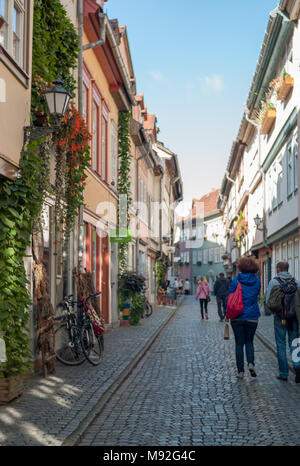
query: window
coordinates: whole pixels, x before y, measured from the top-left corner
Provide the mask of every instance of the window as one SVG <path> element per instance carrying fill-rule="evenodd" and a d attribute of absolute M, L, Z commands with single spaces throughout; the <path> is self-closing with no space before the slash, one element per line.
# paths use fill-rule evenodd
<path fill-rule="evenodd" d="M 293 148 L 293 162 L 294 168 L 293 166 L 294 176 L 294 189 L 295 191 L 298 187 L 298 140 L 296 137 L 295 142 Z"/>
<path fill-rule="evenodd" d="M 193 250 L 192 253 L 192 261 L 193 265 L 196 265 L 197 261 L 197 251 Z"/>
<path fill-rule="evenodd" d="M 280 158 L 277 163 L 277 205 L 278 205 L 282 202 L 283 198 L 282 188 L 283 184 L 283 177 L 282 162 L 282 158 Z"/>
<path fill-rule="evenodd" d="M 209 250 L 209 262 L 213 262 L 214 250 L 215 249 L 211 248 Z"/>
<path fill-rule="evenodd" d="M 297 239 L 295 239 L 294 244 L 294 276 L 296 280 L 299 280 L 299 240 Z"/>
<path fill-rule="evenodd" d="M 292 146 L 290 142 L 287 148 L 287 194 L 288 196 L 292 194 L 293 190 L 293 163 Z"/>
<path fill-rule="evenodd" d="M 0 0 L 0 13 L 4 20 L 4 24 L 1 29 L 0 34 L 0 43 L 16 61 L 20 67 L 23 67 L 23 43 L 24 25 L 23 27 L 24 19 L 24 5 L 22 0 Z"/>
<path fill-rule="evenodd" d="M 106 180 L 107 178 L 107 132 L 108 130 L 107 125 L 107 121 L 104 115 L 102 115 L 102 179 Z"/>
<path fill-rule="evenodd" d="M 215 263 L 219 263 L 220 261 L 220 248 L 218 247 L 214 249 L 214 261 Z"/>
<path fill-rule="evenodd" d="M 136 173 L 135 166 L 136 162 L 134 158 L 132 158 L 131 161 L 131 187 L 132 197 L 133 203 L 135 200 L 136 193 L 135 184 Z"/>
<path fill-rule="evenodd" d="M 116 125 L 112 119 L 111 124 L 111 181 L 116 187 L 117 183 L 117 170 L 118 150 L 118 138 L 117 129 Z"/>
<path fill-rule="evenodd" d="M 293 270 L 293 243 L 294 242 L 290 241 L 288 243 L 288 257 L 287 261 L 289 264 L 289 271 L 293 276 L 294 271 Z"/>
<path fill-rule="evenodd" d="M 0 0 L 0 14 L 4 19 L 4 23 L 0 31 L 0 43 L 3 47 L 8 48 L 8 0 Z"/>
<path fill-rule="evenodd" d="M 208 263 L 208 251 L 209 250 L 205 249 L 203 251 L 203 263 L 206 264 Z"/>
<path fill-rule="evenodd" d="M 202 262 L 202 250 L 198 250 L 198 259 L 197 260 Z"/>
<path fill-rule="evenodd" d="M 282 259 L 283 261 L 287 261 L 287 245 L 285 242 L 282 246 Z"/>
<path fill-rule="evenodd" d="M 92 126 L 92 167 L 94 171 L 99 170 L 99 162 L 98 164 L 99 156 L 99 108 L 95 100 L 93 100 L 93 105 Z"/>
<path fill-rule="evenodd" d="M 82 105 L 82 115 L 87 125 L 88 125 L 88 87 L 84 84 L 83 83 L 83 88 Z"/>

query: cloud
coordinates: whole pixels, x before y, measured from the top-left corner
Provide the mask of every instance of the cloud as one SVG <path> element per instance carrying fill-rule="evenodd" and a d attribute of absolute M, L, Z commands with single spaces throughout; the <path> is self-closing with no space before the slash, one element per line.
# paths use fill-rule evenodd
<path fill-rule="evenodd" d="M 206 87 L 206 88 L 210 89 L 216 92 L 220 92 L 223 91 L 224 87 L 223 77 L 219 75 L 214 75 L 210 77 L 205 75 L 204 80 Z"/>
<path fill-rule="evenodd" d="M 157 71 L 151 71 L 150 74 L 155 81 L 160 82 L 167 82 L 167 79 L 166 78 L 161 72 Z"/>

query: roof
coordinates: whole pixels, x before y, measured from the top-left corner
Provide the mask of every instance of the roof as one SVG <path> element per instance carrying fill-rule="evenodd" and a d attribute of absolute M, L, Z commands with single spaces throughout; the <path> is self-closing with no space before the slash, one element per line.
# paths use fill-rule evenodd
<path fill-rule="evenodd" d="M 186 220 L 191 219 L 191 215 L 194 219 L 196 217 L 197 209 L 197 205 L 203 204 L 204 214 L 204 218 L 206 218 L 214 215 L 220 213 L 220 209 L 217 206 L 217 204 L 220 192 L 220 189 L 212 189 L 211 191 L 203 196 L 199 199 L 193 199 L 192 206 L 192 210 L 190 214 L 188 216 L 184 217 L 179 217 L 179 221 Z"/>
<path fill-rule="evenodd" d="M 203 196 L 199 199 L 194 199 L 193 202 L 192 213 L 193 217 L 195 216 L 196 212 L 196 205 L 200 203 L 204 203 L 204 217 L 208 217 L 217 213 L 219 213 L 219 210 L 217 206 L 218 196 L 219 198 L 220 189 L 213 189 L 211 192 Z"/>

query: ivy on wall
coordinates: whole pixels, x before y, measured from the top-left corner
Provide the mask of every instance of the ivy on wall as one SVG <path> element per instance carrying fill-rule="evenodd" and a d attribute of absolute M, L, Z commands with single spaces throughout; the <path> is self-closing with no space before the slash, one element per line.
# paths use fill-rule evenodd
<path fill-rule="evenodd" d="M 32 229 L 32 222 L 39 214 L 42 199 L 42 195 L 36 188 L 37 182 L 43 170 L 43 160 L 37 154 L 37 146 L 46 142 L 43 140 L 30 142 L 22 153 L 20 164 L 20 171 L 16 181 L 6 180 L 1 180 L 0 187 L 0 331 L 4 331 L 8 361 L 2 364 L 2 369 L 0 373 L 1 378 L 25 373 L 31 365 L 31 357 L 29 347 L 29 340 L 27 328 L 29 319 L 30 296 L 26 286 L 27 282 L 26 273 L 24 267 L 24 257 L 26 253 L 26 249 L 30 244 Z"/>
<path fill-rule="evenodd" d="M 118 183 L 118 189 L 119 195 L 127 195 L 127 207 L 126 212 L 120 212 L 118 208 L 118 219 L 120 214 L 122 215 L 126 215 L 127 219 L 127 229 L 129 225 L 129 206 L 132 202 L 130 177 L 131 167 L 131 158 L 132 158 L 130 150 L 130 126 L 131 112 L 119 112 L 119 122 L 118 133 L 119 151 L 118 156 L 119 160 Z M 127 267 L 127 243 L 119 243 L 119 272 L 121 276 L 124 273 Z"/>
<path fill-rule="evenodd" d="M 1 365 L 0 377 L 7 377 L 25 373 L 32 364 L 28 331 L 30 296 L 28 290 L 24 259 L 27 247 L 31 244 L 31 234 L 39 228 L 42 209 L 46 196 L 50 193 L 56 196 L 56 226 L 64 231 L 66 238 L 72 228 L 79 206 L 82 202 L 86 175 L 85 170 L 90 159 L 88 139 L 90 138 L 85 123 L 72 104 L 61 122 L 60 132 L 34 141 L 27 141 L 22 151 L 19 164 L 20 168 L 16 181 L 0 179 L 0 331 L 4 332 L 8 361 Z M 33 125 L 48 126 L 53 124 L 47 113 L 43 92 L 55 78 L 62 79 L 64 86 L 74 98 L 76 83 L 71 70 L 76 66 L 78 54 L 78 38 L 73 24 L 68 18 L 64 9 L 59 0 L 34 0 L 32 84 L 31 121 Z M 54 147 L 56 154 L 55 184 L 51 187 L 50 176 L 50 157 Z"/>

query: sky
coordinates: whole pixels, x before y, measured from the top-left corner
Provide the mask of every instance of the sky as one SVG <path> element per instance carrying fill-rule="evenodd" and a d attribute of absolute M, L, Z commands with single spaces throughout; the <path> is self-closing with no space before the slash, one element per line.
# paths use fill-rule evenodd
<path fill-rule="evenodd" d="M 279 3 L 275 0 L 214 0 L 213 2 L 200 0 L 108 0 L 104 7 L 110 19 L 118 18 L 120 26 L 126 23 L 137 86 L 137 93 L 143 93 L 148 113 L 153 113 L 157 116 L 159 131 L 158 138 L 169 148 L 178 155 L 183 182 L 184 202 L 190 205 L 193 198 L 199 198 L 213 189 L 220 188 L 233 142 L 236 138 L 252 81 L 256 68 L 270 13 Z"/>

